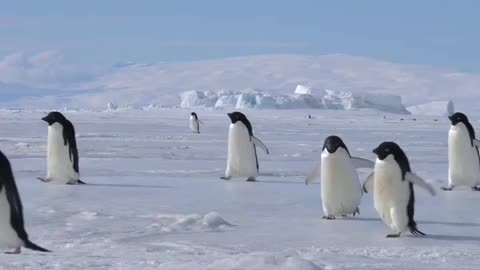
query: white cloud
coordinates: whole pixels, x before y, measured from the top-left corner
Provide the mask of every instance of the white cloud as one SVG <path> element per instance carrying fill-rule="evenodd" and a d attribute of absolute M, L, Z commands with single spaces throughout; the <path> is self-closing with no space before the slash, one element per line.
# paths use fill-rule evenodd
<path fill-rule="evenodd" d="M 88 74 L 88 73 L 65 63 L 61 54 L 55 51 L 41 51 L 41 52 L 30 54 L 22 52 L 14 53 L 6 56 L 0 60 L 0 83 L 9 84 L 17 84 L 35 87 L 56 87 L 84 79 Z"/>

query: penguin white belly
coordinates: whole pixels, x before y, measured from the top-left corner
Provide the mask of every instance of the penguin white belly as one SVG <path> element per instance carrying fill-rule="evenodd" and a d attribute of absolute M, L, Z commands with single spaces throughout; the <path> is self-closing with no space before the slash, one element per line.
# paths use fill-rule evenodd
<path fill-rule="evenodd" d="M 322 153 L 321 162 L 321 186 L 322 202 L 324 214 L 328 216 L 349 215 L 354 213 L 357 209 L 360 203 L 363 193 L 358 177 L 348 154 L 344 149 L 338 149 L 335 153 L 331 154 L 325 151 Z"/>
<path fill-rule="evenodd" d="M 258 173 L 256 160 L 255 149 L 253 144 L 250 140 L 250 136 L 247 129 L 242 123 L 230 124 L 228 146 L 228 156 L 226 174 L 227 176 L 240 177 L 256 177 Z"/>
<path fill-rule="evenodd" d="M 400 168 L 394 159 L 390 156 L 382 161 L 377 159 L 374 171 L 374 206 L 380 216 L 386 225 L 396 232 L 399 233 L 406 231 L 408 228 L 408 222 L 407 207 L 410 195 L 409 182 L 402 180 L 402 176 Z"/>
<path fill-rule="evenodd" d="M 192 132 L 197 133 L 199 132 L 199 126 L 197 120 L 196 121 L 195 117 L 191 116 L 190 119 L 190 128 Z"/>
<path fill-rule="evenodd" d="M 449 145 L 449 186 L 459 186 L 464 185 L 472 187 L 480 183 L 480 163 L 477 151 L 475 146 L 472 146 L 468 132 L 465 127 L 452 126 L 449 132 L 449 137 L 448 141 Z"/>
<path fill-rule="evenodd" d="M 6 195 L 6 191 L 4 187 L 3 187 L 0 193 L 0 248 L 9 249 L 20 247 L 22 244 L 22 240 L 18 236 L 18 235 L 11 225 L 10 214 L 10 207 Z"/>
<path fill-rule="evenodd" d="M 73 180 L 79 180 L 79 174 L 73 170 L 73 163 L 71 159 L 70 160 L 69 146 L 64 144 L 63 132 L 63 128 L 60 124 L 56 123 L 48 127 L 47 171 L 47 178 L 57 183 L 67 183 Z"/>

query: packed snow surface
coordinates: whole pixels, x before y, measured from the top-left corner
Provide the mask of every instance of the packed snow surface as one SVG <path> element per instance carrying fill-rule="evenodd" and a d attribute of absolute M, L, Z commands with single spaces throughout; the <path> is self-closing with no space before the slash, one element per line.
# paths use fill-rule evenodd
<path fill-rule="evenodd" d="M 188 127 L 190 110 L 152 108 L 148 111 L 134 110 L 117 110 L 98 113 L 69 111 L 64 114 L 75 124 L 80 154 L 80 167 L 84 186 L 44 184 L 34 178 L 46 175 L 46 124 L 40 120 L 44 112 L 0 111 L 0 148 L 11 160 L 24 207 L 27 231 L 33 241 L 55 252 L 46 254 L 23 250 L 22 255 L 0 255 L 0 269 L 186 269 L 230 270 L 249 269 L 261 270 L 378 269 L 472 269 L 477 269 L 480 252 L 480 216 L 478 212 L 480 193 L 464 188 L 444 193 L 438 189 L 447 183 L 447 134 L 450 124 L 447 118 L 416 117 L 416 121 L 408 120 L 400 121 L 398 116 L 371 111 L 292 110 L 242 110 L 252 122 L 255 134 L 270 148 L 270 156 L 259 151 L 260 175 L 257 182 L 247 182 L 243 179 L 221 180 L 225 169 L 229 120 L 226 114 L 229 110 L 195 110 L 205 124 L 201 134 L 191 134 Z M 323 220 L 319 184 L 304 185 L 304 175 L 319 161 L 323 140 L 332 133 L 343 137 L 352 155 L 374 159 L 371 150 L 384 140 L 393 140 L 401 145 L 409 157 L 413 171 L 434 185 L 438 192 L 436 198 L 416 188 L 416 218 L 420 230 L 428 234 L 424 237 L 414 237 L 408 234 L 396 239 L 384 238 L 390 231 L 381 221 L 373 206 L 371 193 L 364 196 L 360 207 L 361 215 L 329 221 Z M 364 179 L 370 171 L 361 169 L 359 178 Z M 478 126 L 477 119 L 472 119 L 474 126 Z"/>

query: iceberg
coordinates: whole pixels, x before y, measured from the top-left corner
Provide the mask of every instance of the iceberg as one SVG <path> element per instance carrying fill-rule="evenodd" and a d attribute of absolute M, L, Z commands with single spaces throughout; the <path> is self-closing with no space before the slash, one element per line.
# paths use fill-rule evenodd
<path fill-rule="evenodd" d="M 452 101 L 434 101 L 428 103 L 411 106 L 406 109 L 415 115 L 440 116 L 449 116 L 453 114 L 454 112 L 454 105 Z"/>
<path fill-rule="evenodd" d="M 302 86 L 297 86 L 295 93 L 288 95 L 284 95 L 264 92 L 253 89 L 246 89 L 242 91 L 229 91 L 225 90 L 215 91 L 199 91 L 193 90 L 182 93 L 180 106 L 183 108 L 204 107 L 209 108 L 230 108 L 243 109 L 247 108 L 264 109 L 324 109 L 347 110 L 367 108 L 393 113 L 404 114 L 410 114 L 402 103 L 401 97 L 396 95 L 369 93 L 354 93 L 346 91 L 325 90 L 319 91 L 314 91 L 310 88 Z"/>

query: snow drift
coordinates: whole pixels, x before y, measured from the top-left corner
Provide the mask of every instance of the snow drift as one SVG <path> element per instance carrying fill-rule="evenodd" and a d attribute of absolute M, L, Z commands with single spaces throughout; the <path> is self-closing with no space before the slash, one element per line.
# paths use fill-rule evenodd
<path fill-rule="evenodd" d="M 409 114 L 404 105 L 400 96 L 387 94 L 355 93 L 345 91 L 323 90 L 320 91 L 299 85 L 296 89 L 294 94 L 288 95 L 275 94 L 253 89 L 248 89 L 241 91 L 201 91 L 195 90 L 187 91 L 182 93 L 180 106 L 183 108 L 203 107 L 208 108 L 231 108 L 242 109 L 246 108 L 265 109 L 306 109 L 310 108 L 319 109 L 327 109 L 350 110 L 363 108 L 401 114 Z"/>

